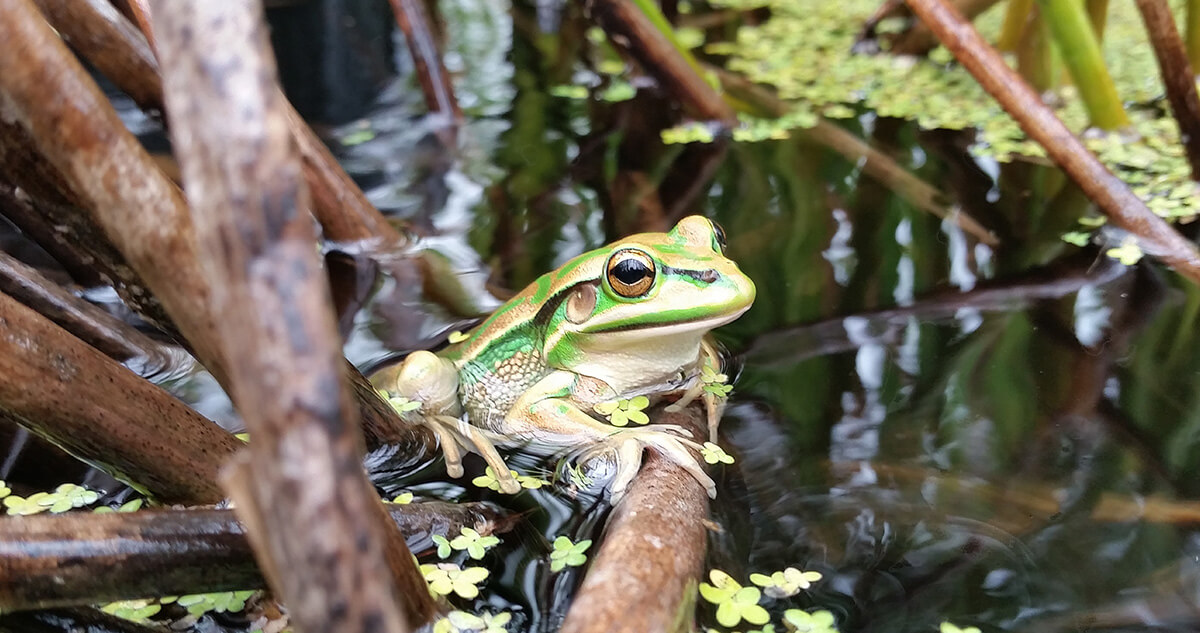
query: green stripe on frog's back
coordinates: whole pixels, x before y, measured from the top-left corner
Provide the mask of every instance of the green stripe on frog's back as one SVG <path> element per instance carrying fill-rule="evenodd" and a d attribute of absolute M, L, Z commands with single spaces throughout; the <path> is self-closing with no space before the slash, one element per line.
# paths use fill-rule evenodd
<path fill-rule="evenodd" d="M 566 296 L 565 291 L 581 281 L 598 279 L 610 250 L 603 248 L 587 252 L 570 260 L 557 270 L 544 274 L 499 308 L 481 324 L 469 333 L 468 339 L 443 351 L 442 355 L 460 365 L 484 352 L 490 344 L 508 336 L 511 331 L 518 338 L 526 338 L 523 334 L 514 331 L 532 325 L 540 310 L 552 303 L 556 308 Z"/>

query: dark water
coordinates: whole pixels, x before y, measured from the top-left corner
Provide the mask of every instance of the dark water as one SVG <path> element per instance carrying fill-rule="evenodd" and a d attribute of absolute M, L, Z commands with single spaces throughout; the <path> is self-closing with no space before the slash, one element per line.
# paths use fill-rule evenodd
<path fill-rule="evenodd" d="M 863 115 L 846 125 L 998 235 L 1000 246 L 984 246 L 868 175 L 862 165 L 805 136 L 750 145 L 662 146 L 656 131 L 678 120 L 670 101 L 646 88 L 632 101 L 612 104 L 554 97 L 554 85 L 593 81 L 579 15 L 456 0 L 440 5 L 466 122 L 454 147 L 443 145 L 407 73 L 365 120 L 337 128 L 342 138 L 368 128 L 374 138 L 339 151 L 347 167 L 381 208 L 417 227 L 423 246 L 443 252 L 485 303 L 484 283 L 515 290 L 579 252 L 634 231 L 666 228 L 683 215 L 702 212 L 726 227 L 730 255 L 757 284 L 758 300 L 746 315 L 717 334 L 741 369 L 722 428 L 723 443 L 739 460 L 716 474 L 720 490 L 713 517 L 726 531 L 711 538 L 708 568 L 721 568 L 739 580 L 792 566 L 825 574 L 812 590 L 768 605 L 776 618 L 787 607 L 830 609 L 843 631 L 933 631 L 944 620 L 989 631 L 1194 630 L 1200 626 L 1200 477 L 1197 332 L 1200 292 L 1152 262 L 1126 268 L 1103 255 L 1104 248 L 1078 249 L 1057 236 L 1090 206 L 1059 174 L 1043 166 L 976 161 L 965 149 L 970 138 Z M 385 463 L 375 465 L 381 490 L 453 499 L 491 499 L 525 516 L 485 562 L 494 574 L 481 598 L 460 608 L 514 611 L 521 630 L 555 630 L 582 573 L 549 574 L 547 558 L 555 535 L 598 539 L 607 506 L 557 487 L 504 498 L 469 485 L 483 464 L 469 463 L 467 478 L 446 482 L 440 461 L 416 473 L 391 473 Z M 348 356 L 361 367 L 434 342 L 472 316 L 414 294 L 395 255 L 371 268 L 353 245 L 326 245 L 332 267 L 352 262 L 364 308 L 344 315 Z M 229 404 L 208 379 L 181 371 L 163 381 L 203 413 L 236 426 Z M 551 474 L 556 465 L 514 455 L 510 464 L 524 473 Z M 716 626 L 710 610 L 702 610 L 702 626 Z"/>

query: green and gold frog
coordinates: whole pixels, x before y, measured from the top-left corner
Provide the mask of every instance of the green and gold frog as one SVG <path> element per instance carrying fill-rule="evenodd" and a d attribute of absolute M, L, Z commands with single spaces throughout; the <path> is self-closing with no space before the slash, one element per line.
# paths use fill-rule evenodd
<path fill-rule="evenodd" d="M 540 277 L 465 336 L 436 354 L 420 350 L 373 379 L 394 401 L 407 402 L 401 413 L 407 420 L 429 426 L 439 436 L 450 476 L 462 476 L 461 450 L 478 451 L 492 468 L 503 491 L 515 494 L 520 488 L 494 446 L 523 444 L 528 451 L 551 454 L 580 448 L 579 463 L 603 457 L 616 464 L 609 493 L 614 500 L 620 497 L 639 469 L 644 448 L 653 449 L 685 469 L 715 497 L 715 486 L 691 450 L 701 448 L 679 427 L 651 423 L 637 410 L 667 395 L 680 395 L 672 407 L 679 408 L 700 396 L 705 401 L 712 442 L 728 388 L 720 371 L 721 359 L 707 333 L 737 318 L 752 305 L 756 287 L 725 254 L 723 229 L 702 216 L 689 216 L 668 232 L 637 234 L 573 258 L 554 271 Z"/>

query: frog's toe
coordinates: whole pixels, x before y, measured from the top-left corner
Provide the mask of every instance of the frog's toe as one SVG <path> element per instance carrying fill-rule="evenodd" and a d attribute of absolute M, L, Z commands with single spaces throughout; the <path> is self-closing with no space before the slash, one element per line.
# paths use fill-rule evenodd
<path fill-rule="evenodd" d="M 615 456 L 616 468 L 610 487 L 610 501 L 614 506 L 621 500 L 640 469 L 642 456 L 642 446 L 640 442 L 632 437 L 621 441 L 617 447 Z"/>

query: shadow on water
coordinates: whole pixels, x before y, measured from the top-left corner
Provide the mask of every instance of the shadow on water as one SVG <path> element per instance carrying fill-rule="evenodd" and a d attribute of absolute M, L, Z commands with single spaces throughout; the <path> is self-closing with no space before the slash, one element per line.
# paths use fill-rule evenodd
<path fill-rule="evenodd" d="M 488 3 L 443 2 L 451 66 L 458 59 L 460 100 L 468 119 L 456 149 L 438 145 L 433 125 L 416 115 L 411 86 L 391 87 L 368 119 L 338 129 L 339 136 L 367 126 L 373 138 L 341 149 L 341 157 L 377 205 L 420 226 L 425 241 L 461 269 L 481 260 L 490 266 L 489 287 L 515 289 L 587 248 L 634 231 L 663 229 L 685 214 L 702 212 L 724 225 L 731 255 L 757 284 L 758 298 L 750 312 L 718 333 L 741 370 L 721 431 L 737 462 L 720 472 L 708 564 L 740 579 L 793 566 L 825 575 L 810 591 L 767 605 L 775 615 L 792 606 L 830 608 L 844 631 L 931 631 L 943 620 L 995 630 L 1195 630 L 1200 624 L 1200 478 L 1200 354 L 1200 291 L 1147 261 L 1127 268 L 1094 249 L 1079 249 L 1058 239 L 1063 228 L 1088 211 L 1088 202 L 1055 171 L 1037 165 L 980 163 L 970 157 L 962 134 L 921 132 L 914 125 L 863 116 L 847 125 L 1002 237 L 996 249 L 982 245 L 868 177 L 858 164 L 804 137 L 751 144 L 664 146 L 657 132 L 680 116 L 652 87 L 618 103 L 555 96 L 556 85 L 594 83 L 594 95 L 617 78 L 597 73 L 576 4 L 564 4 L 559 36 L 542 33 L 546 16 L 522 2 L 509 14 Z M 462 607 L 515 610 L 522 630 L 555 631 L 583 572 L 548 573 L 548 556 L 555 535 L 599 539 L 608 507 L 593 496 L 561 484 L 507 498 L 470 485 L 484 465 L 470 458 L 465 478 L 447 482 L 440 461 L 414 473 L 392 471 L 385 456 L 372 462 L 381 490 L 448 499 L 490 499 L 524 515 L 521 525 L 484 563 L 494 572 L 485 595 Z M 450 314 L 412 291 L 414 277 L 387 266 L 367 271 L 345 245 L 328 245 L 349 356 L 360 367 L 439 340 L 473 314 Z M 238 422 L 210 380 L 172 375 L 167 386 L 210 416 L 234 427 Z M 557 465 L 514 454 L 513 468 L 554 480 Z"/>

